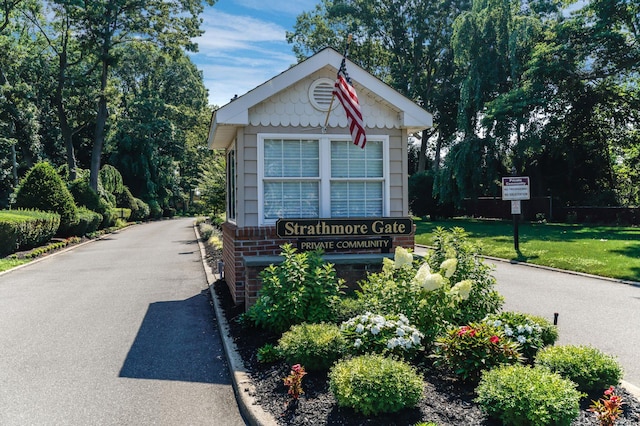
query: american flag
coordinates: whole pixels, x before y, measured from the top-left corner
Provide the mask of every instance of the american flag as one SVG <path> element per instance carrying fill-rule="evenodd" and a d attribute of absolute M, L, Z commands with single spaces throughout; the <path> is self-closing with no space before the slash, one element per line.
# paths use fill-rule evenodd
<path fill-rule="evenodd" d="M 363 118 L 357 95 L 346 69 L 346 57 L 343 57 L 340 68 L 337 75 L 337 79 L 335 84 L 334 91 L 335 96 L 339 99 L 346 113 L 349 127 L 352 138 L 354 144 L 364 148 L 366 143 L 366 136 L 364 126 Z"/>

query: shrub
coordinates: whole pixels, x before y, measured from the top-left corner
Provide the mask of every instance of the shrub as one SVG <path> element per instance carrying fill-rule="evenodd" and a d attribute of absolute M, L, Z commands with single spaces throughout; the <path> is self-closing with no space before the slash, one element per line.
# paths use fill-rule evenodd
<path fill-rule="evenodd" d="M 492 267 L 484 263 L 483 259 L 479 256 L 480 252 L 478 248 L 468 240 L 466 232 L 462 228 L 454 227 L 449 232 L 438 226 L 434 232 L 434 250 L 427 255 L 427 260 L 432 269 L 436 269 L 447 259 L 453 258 L 457 259 L 457 266 L 449 281 L 455 283 L 467 280 L 473 281 L 473 285 L 468 298 L 460 302 L 458 308 L 450 319 L 451 324 L 461 325 L 480 321 L 489 314 L 499 312 L 505 300 L 495 289 L 496 281 L 492 274 Z"/>
<path fill-rule="evenodd" d="M 614 357 L 604 353 L 596 348 L 587 346 L 564 345 L 545 348 L 539 351 L 535 359 L 535 364 L 545 368 L 575 382 L 580 390 L 588 393 L 601 391 L 612 385 L 617 385 L 622 377 L 622 368 Z"/>
<path fill-rule="evenodd" d="M 421 347 L 423 334 L 409 324 L 408 319 L 403 315 L 387 316 L 377 315 L 367 312 L 342 323 L 340 330 L 346 341 L 346 349 L 349 353 L 356 354 L 375 353 L 396 355 L 408 359 L 413 357 Z"/>
<path fill-rule="evenodd" d="M 575 383 L 547 370 L 521 365 L 499 367 L 484 373 L 476 391 L 477 397 L 475 401 L 489 417 L 501 420 L 503 424 L 516 425 L 545 426 L 549 425 L 568 426 L 579 414 L 581 393 L 577 391 Z"/>
<path fill-rule="evenodd" d="M 282 355 L 278 347 L 272 344 L 268 343 L 258 349 L 256 356 L 257 360 L 262 363 L 272 363 L 277 361 L 281 359 Z"/>
<path fill-rule="evenodd" d="M 363 300 L 352 295 L 347 295 L 340 298 L 336 306 L 336 323 L 340 324 L 362 313 L 367 311 L 366 305 Z"/>
<path fill-rule="evenodd" d="M 201 223 L 199 226 L 199 232 L 201 236 L 202 239 L 206 241 L 207 240 L 211 237 L 214 231 L 214 227 L 211 225 L 207 223 Z"/>
<path fill-rule="evenodd" d="M 101 214 L 94 212 L 83 206 L 78 208 L 79 219 L 78 223 L 74 226 L 69 229 L 69 234 L 77 236 L 81 236 L 95 232 L 98 228 L 103 219 Z"/>
<path fill-rule="evenodd" d="M 44 162 L 37 164 L 30 169 L 17 188 L 15 206 L 19 208 L 32 209 L 54 212 L 60 214 L 60 226 L 58 230 L 58 234 L 63 235 L 68 235 L 68 230 L 78 222 L 78 211 L 72 195 L 66 185 L 51 164 Z"/>
<path fill-rule="evenodd" d="M 131 220 L 135 221 L 139 221 L 146 220 L 150 215 L 150 210 L 149 205 L 142 200 L 135 197 L 136 209 L 132 209 L 132 213 Z"/>
<path fill-rule="evenodd" d="M 4 210 L 0 212 L 0 256 L 12 253 L 18 250 L 32 248 L 50 240 L 58 229 L 60 222 L 60 215 L 56 213 L 46 212 L 35 210 Z"/>
<path fill-rule="evenodd" d="M 520 345 L 520 350 L 527 360 L 532 362 L 538 350 L 545 346 L 554 344 L 558 336 L 556 327 L 550 322 L 544 318 L 524 313 L 512 312 L 502 312 L 498 314 L 492 314 L 486 317 L 484 321 L 498 328 L 502 328 L 506 337 Z"/>
<path fill-rule="evenodd" d="M 480 322 L 450 329 L 446 335 L 437 339 L 435 355 L 437 364 L 448 366 L 463 380 L 475 381 L 479 379 L 482 371 L 501 365 L 517 363 L 521 358 L 518 344 L 506 338 L 502 329 L 487 323 Z"/>
<path fill-rule="evenodd" d="M 153 219 L 158 219 L 162 218 L 163 212 L 163 210 L 158 201 L 154 199 L 148 201 L 149 211 L 150 209 L 149 217 Z"/>
<path fill-rule="evenodd" d="M 366 416 L 396 412 L 402 409 L 415 406 L 423 396 L 423 380 L 413 367 L 405 362 L 375 354 L 359 356 L 348 360 L 340 361 L 334 365 L 329 374 L 329 387 L 339 406 L 352 408 L 356 411 Z"/>
<path fill-rule="evenodd" d="M 320 252 L 307 252 L 297 253 L 294 248 L 287 244 L 282 247 L 283 262 L 279 266 L 270 265 L 260 273 L 262 284 L 256 303 L 247 310 L 246 317 L 256 325 L 275 332 L 280 333 L 288 329 L 293 325 L 305 322 L 313 323 L 324 322 L 332 322 L 335 317 L 335 307 L 338 302 L 342 280 L 337 279 L 333 265 L 324 262 Z"/>
<path fill-rule="evenodd" d="M 310 324 L 301 324 L 292 326 L 289 331 L 284 333 L 278 342 L 278 351 L 288 364 L 301 364 L 305 366 L 307 370 L 312 371 L 328 370 L 331 365 L 342 356 L 344 351 L 345 341 L 337 325 L 328 323 Z"/>

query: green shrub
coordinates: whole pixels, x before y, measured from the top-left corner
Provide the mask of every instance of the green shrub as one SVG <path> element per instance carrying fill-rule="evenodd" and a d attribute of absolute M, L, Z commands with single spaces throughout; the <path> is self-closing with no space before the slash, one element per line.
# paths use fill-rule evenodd
<path fill-rule="evenodd" d="M 452 328 L 444 336 L 437 339 L 435 355 L 437 364 L 447 366 L 463 380 L 474 381 L 479 379 L 482 372 L 495 366 L 518 363 L 521 359 L 518 344 L 506 338 L 502 329 L 481 321 L 480 323 L 472 323 L 466 326 Z"/>
<path fill-rule="evenodd" d="M 94 212 L 83 206 L 78 208 L 79 221 L 76 225 L 70 228 L 69 233 L 76 236 L 82 236 L 93 233 L 97 230 L 103 219 L 101 214 Z"/>
<path fill-rule="evenodd" d="M 333 265 L 324 262 L 320 252 L 305 252 L 299 253 L 289 244 L 282 246 L 282 262 L 279 266 L 270 265 L 261 272 L 262 287 L 258 294 L 258 300 L 246 311 L 246 317 L 256 325 L 278 333 L 282 333 L 293 325 L 305 322 L 313 323 L 334 321 L 335 315 L 335 307 L 338 302 L 342 280 L 337 279 Z"/>
<path fill-rule="evenodd" d="M 367 311 L 366 305 L 363 299 L 358 298 L 352 295 L 346 295 L 341 297 L 339 301 L 336 306 L 336 323 L 339 324 L 350 319 Z"/>
<path fill-rule="evenodd" d="M 509 425 L 548 426 L 548 425 L 567 426 L 579 415 L 581 394 L 574 383 L 548 370 L 521 365 L 499 367 L 484 373 L 476 391 L 477 397 L 475 401 L 489 417 L 501 420 L 502 424 Z"/>
<path fill-rule="evenodd" d="M 132 214 L 130 219 L 133 221 L 142 221 L 148 219 L 150 216 L 150 210 L 149 205 L 142 200 L 135 197 L 135 203 L 137 207 L 136 209 L 132 209 Z"/>
<path fill-rule="evenodd" d="M 376 353 L 394 355 L 407 359 L 413 358 L 422 347 L 421 343 L 424 335 L 414 327 L 410 325 L 408 319 L 402 314 L 385 316 L 368 313 L 356 316 L 341 324 L 340 329 L 347 343 L 346 349 L 349 353 L 354 354 Z"/>
<path fill-rule="evenodd" d="M 278 347 L 272 344 L 268 343 L 258 349 L 256 356 L 258 362 L 265 363 L 272 363 L 282 359 L 282 355 Z"/>
<path fill-rule="evenodd" d="M 56 213 L 46 212 L 35 210 L 4 210 L 0 211 L 0 257 L 19 250 L 32 248 L 48 241 L 54 236 L 58 229 L 60 222 L 60 215 Z"/>
<path fill-rule="evenodd" d="M 214 231 L 214 227 L 212 225 L 202 222 L 199 226 L 199 232 L 202 239 L 206 241 L 207 240 L 211 237 Z"/>
<path fill-rule="evenodd" d="M 601 391 L 612 385 L 617 385 L 622 377 L 622 369 L 615 357 L 604 353 L 596 348 L 588 346 L 581 346 L 565 345 L 545 348 L 539 351 L 535 359 L 536 365 L 547 369 L 575 382 L 580 390 L 588 393 Z"/>
<path fill-rule="evenodd" d="M 506 337 L 520 345 L 520 350 L 527 360 L 532 362 L 538 350 L 545 346 L 554 344 L 558 336 L 556 327 L 550 322 L 544 318 L 524 313 L 512 312 L 507 311 L 487 316 L 484 321 L 497 327 L 502 328 Z"/>
<path fill-rule="evenodd" d="M 113 195 L 120 193 L 124 191 L 124 187 L 123 180 L 121 173 L 113 166 L 108 164 L 102 166 L 99 172 L 99 180 L 104 190 Z"/>
<path fill-rule="evenodd" d="M 413 407 L 419 402 L 423 395 L 423 380 L 413 367 L 405 362 L 396 360 L 379 355 L 374 354 L 359 356 L 351 359 L 340 361 L 334 365 L 329 374 L 329 387 L 337 402 L 340 407 L 349 407 L 366 416 L 397 412 L 405 408 Z"/>
<path fill-rule="evenodd" d="M 149 211 L 150 209 L 149 217 L 152 219 L 158 219 L 162 218 L 163 212 L 163 210 L 158 201 L 154 199 L 148 201 Z"/>
<path fill-rule="evenodd" d="M 315 371 L 328 370 L 331 365 L 343 355 L 344 351 L 345 341 L 337 325 L 328 323 L 310 324 L 305 323 L 297 325 L 293 325 L 290 330 L 284 333 L 278 342 L 278 351 L 288 364 L 301 364 L 309 371 Z"/>
<path fill-rule="evenodd" d="M 457 261 L 456 269 L 450 278 L 450 282 L 455 283 L 470 279 L 474 283 L 468 297 L 460 302 L 458 308 L 449 320 L 452 324 L 461 325 L 481 321 L 486 315 L 499 312 L 505 300 L 495 289 L 496 281 L 492 274 L 493 267 L 484 263 L 483 259 L 479 256 L 480 252 L 478 248 L 468 240 L 466 232 L 462 228 L 454 227 L 449 232 L 439 226 L 434 232 L 433 250 L 427 256 L 428 262 L 432 269 L 436 269 L 446 260 L 454 257 Z"/>
<path fill-rule="evenodd" d="M 60 214 L 60 225 L 58 229 L 58 234 L 64 236 L 68 235 L 68 230 L 78 222 L 78 211 L 72 195 L 66 185 L 51 164 L 45 162 L 37 164 L 28 171 L 26 175 L 21 181 L 16 191 L 16 196 L 15 207 L 27 209 L 34 209 L 54 212 Z"/>

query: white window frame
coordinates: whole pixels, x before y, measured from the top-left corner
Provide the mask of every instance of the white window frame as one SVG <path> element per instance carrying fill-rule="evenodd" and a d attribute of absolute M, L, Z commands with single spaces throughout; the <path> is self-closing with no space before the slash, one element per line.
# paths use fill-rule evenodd
<path fill-rule="evenodd" d="M 352 141 L 351 137 L 347 135 L 321 134 L 299 134 L 295 133 L 287 134 L 259 133 L 257 137 L 258 153 L 257 171 L 258 175 L 258 218 L 260 226 L 275 224 L 275 219 L 264 219 L 264 182 L 265 178 L 264 171 L 265 167 L 264 160 L 264 139 L 276 139 L 295 140 L 299 139 L 319 141 L 319 179 L 320 184 L 319 195 L 319 218 L 331 218 L 331 202 L 330 185 L 332 180 L 331 173 L 331 141 Z M 382 147 L 383 175 L 381 179 L 383 183 L 382 205 L 383 217 L 388 217 L 390 213 L 390 196 L 389 135 L 367 135 L 367 139 L 371 141 L 382 141 Z M 357 181 L 365 181 L 371 178 L 342 178 L 338 180 Z M 299 180 L 309 180 L 309 178 L 302 178 Z"/>

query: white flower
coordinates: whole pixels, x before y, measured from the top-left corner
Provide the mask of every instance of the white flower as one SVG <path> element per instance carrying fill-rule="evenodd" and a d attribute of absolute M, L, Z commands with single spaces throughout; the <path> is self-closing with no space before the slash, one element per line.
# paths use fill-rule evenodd
<path fill-rule="evenodd" d="M 399 345 L 400 344 L 399 339 L 395 338 L 391 338 L 387 343 L 387 348 L 392 349 Z"/>
<path fill-rule="evenodd" d="M 384 257 L 386 258 L 383 258 L 383 268 L 381 268 L 385 271 L 390 270 L 395 268 L 395 263 L 392 259 L 388 258 Z"/>
<path fill-rule="evenodd" d="M 364 330 L 364 326 L 362 324 L 358 324 L 355 329 L 356 333 L 362 333 Z"/>
<path fill-rule="evenodd" d="M 513 335 L 513 331 L 509 326 L 505 326 L 505 335 L 510 337 L 511 336 Z"/>
<path fill-rule="evenodd" d="M 500 327 L 502 325 L 502 321 L 498 320 L 495 320 L 493 324 L 495 328 L 496 327 Z"/>
<path fill-rule="evenodd" d="M 444 284 L 444 279 L 441 275 L 436 273 L 437 274 L 429 274 L 426 278 L 422 284 L 422 288 L 428 291 L 432 291 L 442 287 Z"/>
<path fill-rule="evenodd" d="M 412 344 L 419 345 L 421 342 L 421 333 L 414 331 L 411 336 L 411 341 L 414 343 Z"/>
<path fill-rule="evenodd" d="M 533 329 L 530 325 L 526 325 L 525 327 L 525 331 L 529 334 L 531 334 L 533 330 Z"/>
<path fill-rule="evenodd" d="M 394 267 L 397 269 L 401 268 L 404 266 L 411 266 L 413 261 L 413 255 L 409 251 L 402 247 L 396 247 L 394 257 Z"/>
<path fill-rule="evenodd" d="M 371 332 L 373 335 L 377 335 L 380 331 L 380 329 L 377 325 L 373 325 L 371 328 Z"/>
<path fill-rule="evenodd" d="M 396 335 L 400 337 L 403 337 L 405 335 L 405 331 L 401 328 L 399 326 L 396 330 Z"/>
<path fill-rule="evenodd" d="M 517 332 L 518 334 L 522 334 L 523 333 L 525 329 L 522 325 L 518 325 L 517 328 Z"/>
<path fill-rule="evenodd" d="M 473 282 L 470 280 L 463 280 L 454 285 L 454 287 L 450 290 L 454 294 L 458 294 L 461 298 L 463 300 L 469 299 L 468 298 L 473 285 Z"/>
<path fill-rule="evenodd" d="M 359 338 L 357 338 L 354 343 L 354 347 L 357 348 L 359 348 L 362 344 L 362 340 Z"/>
<path fill-rule="evenodd" d="M 456 258 L 451 258 L 444 261 L 443 261 L 440 267 L 440 269 L 445 271 L 445 277 L 449 278 L 454 274 L 457 267 L 457 262 L 458 262 Z"/>
<path fill-rule="evenodd" d="M 429 265 L 425 262 L 419 268 L 416 274 L 413 279 L 413 283 L 417 285 L 422 285 L 430 274 L 431 273 Z"/>
<path fill-rule="evenodd" d="M 399 320 L 397 320 L 401 323 L 408 325 L 409 321 L 407 317 L 403 314 L 400 314 L 399 316 Z"/>
<path fill-rule="evenodd" d="M 522 344 L 526 342 L 527 340 L 525 336 L 521 335 L 520 334 L 517 338 L 517 341 Z"/>

